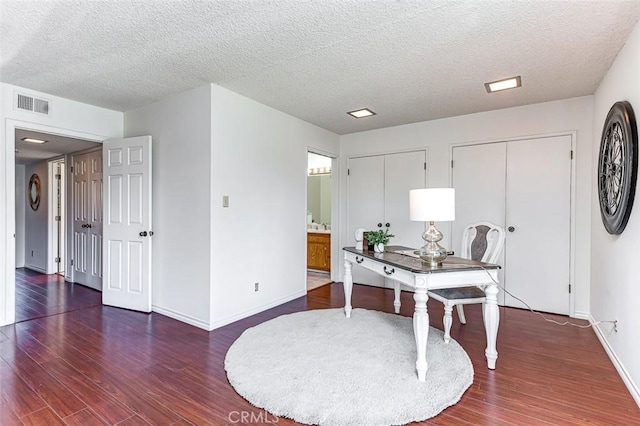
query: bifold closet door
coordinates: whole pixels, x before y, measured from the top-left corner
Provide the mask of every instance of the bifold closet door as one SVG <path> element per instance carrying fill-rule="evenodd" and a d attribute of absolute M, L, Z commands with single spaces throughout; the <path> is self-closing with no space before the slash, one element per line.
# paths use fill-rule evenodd
<path fill-rule="evenodd" d="M 426 184 L 426 152 L 423 150 L 353 158 L 349 158 L 348 191 L 348 221 L 347 246 L 355 245 L 354 231 L 359 228 L 370 230 L 385 229 L 388 223 L 390 232 L 396 236 L 390 240 L 390 245 L 402 245 L 417 248 L 425 244 L 421 238 L 425 224 L 421 222 L 413 222 L 409 220 L 409 190 L 419 188 L 424 188 Z M 380 286 L 392 287 L 391 283 L 387 282 L 379 275 L 355 266 L 352 271 L 354 282 Z"/>
<path fill-rule="evenodd" d="M 569 315 L 570 251 L 570 194 L 571 172 L 571 136 L 560 136 L 539 139 L 512 142 L 507 145 L 506 204 L 506 287 L 509 292 L 523 300 L 535 310 Z M 507 294 L 505 299 L 507 306 L 525 307 L 524 304 Z"/>
<path fill-rule="evenodd" d="M 456 217 L 451 227 L 451 243 L 445 247 L 454 251 L 456 255 L 460 255 L 464 228 L 469 224 L 481 221 L 488 221 L 504 227 L 505 219 L 505 186 L 506 164 L 506 142 L 488 144 L 453 147 L 452 184 L 456 191 Z M 498 295 L 498 302 L 504 305 L 504 293 L 501 289 Z M 505 251 L 503 250 L 497 263 L 504 266 Z M 502 285 L 504 282 L 504 267 L 499 273 L 499 279 Z"/>
<path fill-rule="evenodd" d="M 407 247 L 418 248 L 425 244 L 421 237 L 425 229 L 425 222 L 409 221 L 409 191 L 413 189 L 426 188 L 426 151 L 421 151 L 390 154 L 385 156 L 385 191 L 384 214 L 384 225 L 389 224 L 391 233 L 396 236 L 390 240 L 390 245 L 402 245 Z"/>
<path fill-rule="evenodd" d="M 456 190 L 456 219 L 452 227 L 454 249 L 459 253 L 463 229 L 470 223 L 481 221 L 490 221 L 503 227 L 506 232 L 505 248 L 498 262 L 503 266 L 500 276 L 501 284 L 513 297 L 501 290 L 498 301 L 508 306 L 525 308 L 524 304 L 514 297 L 520 298 L 536 310 L 564 314 L 569 314 L 570 230 L 571 136 L 553 137 L 457 147 L 453 148 L 453 167 L 452 176 L 453 186 Z"/>
<path fill-rule="evenodd" d="M 384 156 L 374 156 L 353 158 L 349 159 L 348 170 L 348 225 L 346 246 L 355 246 L 355 231 L 360 228 L 371 230 L 378 229 L 378 224 L 383 220 L 384 208 L 384 187 L 385 183 L 384 164 Z M 379 286 L 384 286 L 384 279 L 379 275 L 363 268 L 353 267 L 352 274 L 354 283 L 364 283 Z"/>

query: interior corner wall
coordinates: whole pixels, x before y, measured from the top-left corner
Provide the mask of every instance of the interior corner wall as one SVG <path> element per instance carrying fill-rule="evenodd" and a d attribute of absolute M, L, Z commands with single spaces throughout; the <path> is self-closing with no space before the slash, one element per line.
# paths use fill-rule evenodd
<path fill-rule="evenodd" d="M 640 208 L 640 194 L 636 188 L 635 201 L 627 226 L 622 234 L 615 236 L 607 233 L 601 221 L 596 181 L 600 140 L 605 120 L 609 110 L 615 102 L 625 100 L 630 102 L 635 112 L 636 123 L 640 118 L 640 26 L 639 22 L 594 94 L 594 128 L 595 142 L 592 149 L 594 162 L 590 170 L 590 187 L 592 191 L 591 252 L 591 312 L 594 320 L 617 320 L 617 332 L 613 330 L 613 324 L 603 324 L 599 326 L 600 335 L 618 363 L 617 368 L 623 370 L 623 378 L 640 406 L 640 341 L 639 337 L 640 323 L 640 309 L 638 309 L 640 297 L 640 284 L 638 280 L 640 273 Z"/>
<path fill-rule="evenodd" d="M 0 82 L 0 225 L 0 277 L 0 326 L 13 323 L 15 315 L 15 296 L 13 279 L 15 263 L 15 253 L 13 235 L 16 231 L 15 226 L 15 172 L 14 153 L 11 148 L 14 147 L 14 126 L 93 140 L 100 140 L 121 137 L 123 129 L 123 113 L 82 103 Z M 13 105 L 16 92 L 49 100 L 51 114 L 45 115 L 16 109 Z"/>
<path fill-rule="evenodd" d="M 15 265 L 17 269 L 25 266 L 25 223 L 26 207 L 28 202 L 26 190 L 28 182 L 25 181 L 25 165 L 16 165 L 15 170 L 15 233 L 16 237 L 15 250 Z"/>
<path fill-rule="evenodd" d="M 25 177 L 27 184 L 27 192 L 29 181 L 32 175 L 37 174 L 41 183 L 39 209 L 35 211 L 29 207 L 25 211 L 24 223 L 25 227 L 25 267 L 44 274 L 47 274 L 48 247 L 48 207 L 49 203 L 48 184 L 48 161 L 42 161 L 30 164 L 25 167 Z"/>
<path fill-rule="evenodd" d="M 428 149 L 428 187 L 450 186 L 450 154 L 452 145 L 472 142 L 495 141 L 557 133 L 576 131 L 577 137 L 575 148 L 576 169 L 575 280 L 575 315 L 586 316 L 589 310 L 590 284 L 589 278 L 590 248 L 592 150 L 593 138 L 593 96 L 575 98 L 491 111 L 345 135 L 340 138 L 341 167 L 346 169 L 349 156 L 384 153 L 415 149 Z M 340 224 L 343 231 L 340 235 L 340 247 L 355 244 L 351 236 L 346 235 L 347 177 L 344 173 L 340 179 Z M 345 273 L 340 264 L 340 278 Z"/>
<path fill-rule="evenodd" d="M 212 256 L 211 260 L 212 280 L 212 329 L 304 295 L 306 291 L 306 204 L 307 153 L 309 149 L 337 157 L 339 149 L 339 137 L 335 134 L 220 87 L 212 85 L 212 191 Z M 229 208 L 222 207 L 222 195 L 229 195 Z M 256 282 L 260 290 L 255 291 Z"/>
<path fill-rule="evenodd" d="M 152 303 L 154 311 L 205 329 L 210 326 L 210 279 L 211 211 L 210 207 L 211 183 L 210 85 L 206 85 L 165 99 L 124 114 L 124 129 L 126 137 L 152 135 L 152 206 L 153 220 Z"/>

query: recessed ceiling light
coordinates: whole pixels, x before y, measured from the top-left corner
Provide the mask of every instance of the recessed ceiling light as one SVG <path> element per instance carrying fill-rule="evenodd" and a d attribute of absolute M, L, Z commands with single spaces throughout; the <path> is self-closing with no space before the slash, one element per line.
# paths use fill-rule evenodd
<path fill-rule="evenodd" d="M 362 118 L 372 116 L 377 114 L 371 110 L 367 108 L 363 108 L 365 109 L 354 110 L 356 111 L 351 111 L 347 113 L 355 118 Z"/>
<path fill-rule="evenodd" d="M 45 140 L 38 139 L 23 137 L 25 138 L 21 138 L 22 141 L 34 143 L 41 144 L 48 142 Z"/>
<path fill-rule="evenodd" d="M 488 83 L 485 83 L 485 87 L 488 93 L 492 93 L 495 92 L 514 88 L 521 87 L 521 76 L 517 76 L 510 78 L 501 80 Z"/>

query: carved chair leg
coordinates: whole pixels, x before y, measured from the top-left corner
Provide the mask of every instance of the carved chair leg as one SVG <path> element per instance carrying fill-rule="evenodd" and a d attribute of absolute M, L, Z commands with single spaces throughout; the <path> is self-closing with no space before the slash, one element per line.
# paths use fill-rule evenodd
<path fill-rule="evenodd" d="M 450 332 L 452 324 L 452 314 L 453 306 L 451 305 L 445 304 L 444 309 L 443 326 L 444 324 L 444 341 L 445 343 L 449 343 L 451 337 L 450 336 Z"/>
<path fill-rule="evenodd" d="M 458 313 L 459 319 L 461 324 L 466 324 L 466 320 L 464 311 L 463 306 L 464 305 L 460 304 L 455 306 Z"/>

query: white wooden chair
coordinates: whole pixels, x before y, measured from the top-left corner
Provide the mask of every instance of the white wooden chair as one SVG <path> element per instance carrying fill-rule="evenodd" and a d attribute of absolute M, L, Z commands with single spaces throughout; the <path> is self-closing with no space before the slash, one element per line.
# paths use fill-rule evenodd
<path fill-rule="evenodd" d="M 500 226 L 487 222 L 477 222 L 467 226 L 463 232 L 461 257 L 489 263 L 496 263 L 504 246 L 505 232 Z M 456 306 L 460 322 L 466 325 L 466 319 L 464 313 L 463 304 L 485 303 L 485 292 L 476 286 L 468 286 L 455 288 L 439 289 L 428 291 L 428 296 L 439 301 L 444 304 L 444 316 L 443 320 L 444 330 L 444 342 L 449 344 L 452 322 L 452 309 Z"/>

